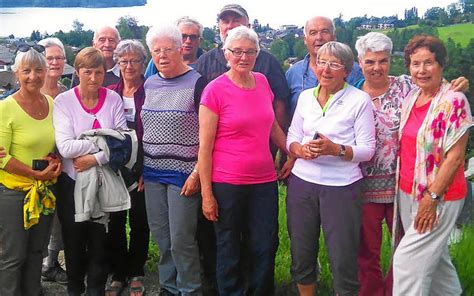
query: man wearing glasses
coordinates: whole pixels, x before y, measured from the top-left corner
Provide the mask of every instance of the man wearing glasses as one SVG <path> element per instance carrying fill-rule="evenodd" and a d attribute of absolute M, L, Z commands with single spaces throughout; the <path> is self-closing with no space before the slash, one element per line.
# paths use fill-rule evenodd
<path fill-rule="evenodd" d="M 184 16 L 176 21 L 176 25 L 182 34 L 182 51 L 184 63 L 193 68 L 194 68 L 196 60 L 205 52 L 200 48 L 200 46 L 202 40 L 203 26 L 198 21 L 187 16 Z M 157 69 L 152 60 L 150 60 L 144 75 L 146 78 L 157 73 Z"/>
<path fill-rule="evenodd" d="M 300 61 L 291 66 L 286 73 L 286 77 L 291 94 L 290 101 L 290 105 L 291 117 L 294 112 L 297 104 L 300 93 L 304 90 L 309 88 L 316 87 L 319 83 L 316 77 L 316 58 L 319 48 L 328 42 L 336 40 L 334 24 L 330 18 L 319 16 L 308 19 L 304 28 L 304 42 L 307 48 L 308 53 L 303 60 Z M 347 82 L 352 85 L 364 77 L 363 76 L 359 64 L 355 62 L 350 74 L 346 79 Z"/>

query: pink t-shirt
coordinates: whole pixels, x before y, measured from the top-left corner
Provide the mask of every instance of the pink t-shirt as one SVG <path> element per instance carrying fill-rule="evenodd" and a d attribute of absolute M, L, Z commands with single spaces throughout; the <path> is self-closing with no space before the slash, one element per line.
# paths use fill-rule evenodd
<path fill-rule="evenodd" d="M 414 106 L 403 129 L 400 144 L 400 173 L 399 186 L 401 190 L 407 193 L 411 193 L 412 191 L 416 158 L 416 141 L 418 132 L 426 116 L 428 110 L 430 106 L 430 102 L 429 102 L 419 107 Z M 466 186 L 464 174 L 464 164 L 458 170 L 444 197 L 445 201 L 452 201 L 462 199 L 466 194 Z"/>
<path fill-rule="evenodd" d="M 265 183 L 276 180 L 276 174 L 269 146 L 270 132 L 275 117 L 272 105 L 274 96 L 265 76 L 259 73 L 253 72 L 257 86 L 252 89 L 242 89 L 236 85 L 224 74 L 214 80 L 205 88 L 201 97 L 201 103 L 219 116 L 213 152 L 212 182 L 227 183 L 236 185 Z"/>

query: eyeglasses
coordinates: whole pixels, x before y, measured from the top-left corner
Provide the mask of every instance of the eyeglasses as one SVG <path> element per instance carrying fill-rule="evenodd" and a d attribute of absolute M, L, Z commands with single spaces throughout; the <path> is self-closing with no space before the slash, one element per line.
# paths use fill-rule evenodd
<path fill-rule="evenodd" d="M 17 50 L 21 52 L 28 52 L 31 48 L 35 50 L 40 53 L 42 53 L 45 51 L 45 47 L 41 45 L 36 44 L 31 46 L 28 44 L 24 43 L 17 46 Z"/>
<path fill-rule="evenodd" d="M 128 65 L 134 66 L 138 65 L 144 61 L 141 60 L 122 60 L 118 62 L 119 65 L 125 67 Z"/>
<path fill-rule="evenodd" d="M 160 48 L 162 49 L 157 49 L 153 51 L 153 54 L 158 55 L 163 54 L 161 55 L 166 55 L 166 56 L 173 52 L 173 51 L 177 51 L 177 48 Z"/>
<path fill-rule="evenodd" d="M 259 50 L 253 49 L 246 50 L 238 49 L 231 49 L 227 48 L 232 54 L 235 57 L 241 57 L 245 54 L 248 56 L 252 57 L 257 55 L 258 51 Z"/>
<path fill-rule="evenodd" d="M 340 70 L 344 68 L 344 65 L 343 65 L 339 63 L 326 61 L 324 60 L 317 60 L 316 64 L 317 64 L 318 67 L 324 68 L 327 66 L 329 66 L 330 69 L 335 71 Z"/>
<path fill-rule="evenodd" d="M 191 41 L 195 41 L 199 39 L 200 37 L 199 35 L 193 34 L 182 34 L 182 40 L 184 41 L 188 39 L 188 37 Z"/>
<path fill-rule="evenodd" d="M 61 56 L 50 56 L 46 57 L 47 62 L 50 63 L 54 62 L 55 61 L 61 61 L 65 60 L 65 57 Z"/>

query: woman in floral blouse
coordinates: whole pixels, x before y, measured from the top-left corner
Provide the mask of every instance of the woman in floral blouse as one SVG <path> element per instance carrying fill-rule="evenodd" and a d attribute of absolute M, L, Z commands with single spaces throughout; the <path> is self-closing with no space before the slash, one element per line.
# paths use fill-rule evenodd
<path fill-rule="evenodd" d="M 389 76 L 391 51 L 393 47 L 392 42 L 386 35 L 376 32 L 371 32 L 363 36 L 359 37 L 355 45 L 364 78 L 354 85 L 370 95 L 375 114 L 376 140 L 376 152 L 370 161 L 361 163 L 361 167 L 364 177 L 362 185 L 363 195 L 361 238 L 358 260 L 359 269 L 360 295 L 387 296 L 392 294 L 392 270 L 384 277 L 380 262 L 380 254 L 382 238 L 382 224 L 384 219 L 390 231 L 392 231 L 393 209 L 396 186 L 396 173 L 399 142 L 398 132 L 400 124 L 400 116 L 402 103 L 412 89 L 417 88 L 409 75 Z M 463 76 L 451 82 L 454 90 L 464 90 L 468 88 L 468 82 Z"/>
<path fill-rule="evenodd" d="M 405 49 L 405 61 L 414 82 L 420 88 L 411 92 L 403 103 L 400 123 L 399 180 L 399 192 L 395 205 L 399 213 L 405 234 L 399 243 L 394 255 L 393 266 L 393 295 L 432 295 L 435 290 L 437 295 L 460 295 L 462 290 L 455 268 L 450 260 L 447 242 L 449 235 L 462 208 L 466 191 L 466 184 L 464 176 L 464 157 L 468 136 L 468 130 L 473 125 L 469 104 L 464 94 L 450 90 L 450 85 L 442 76 L 447 56 L 446 48 L 440 40 L 432 36 L 420 35 L 411 39 Z"/>

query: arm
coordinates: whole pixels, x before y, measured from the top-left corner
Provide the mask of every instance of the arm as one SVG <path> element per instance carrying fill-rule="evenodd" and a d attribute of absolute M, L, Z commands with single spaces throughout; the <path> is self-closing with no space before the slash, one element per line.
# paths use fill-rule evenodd
<path fill-rule="evenodd" d="M 200 144 L 198 157 L 199 161 L 199 172 L 201 184 L 202 202 L 202 208 L 204 216 L 211 221 L 217 221 L 218 215 L 218 208 L 217 203 L 213 195 L 211 179 L 212 173 L 212 153 L 217 129 L 218 115 L 213 112 L 208 108 L 202 105 L 201 104 L 199 114 L 199 140 Z"/>
<path fill-rule="evenodd" d="M 441 196 L 445 193 L 455 177 L 457 171 L 464 161 L 465 151 L 469 136 L 467 131 L 452 147 L 446 154 L 446 157 L 441 165 L 433 183 L 429 184 L 427 190 Z M 439 201 L 433 200 L 427 191 L 425 191 L 419 205 L 417 213 L 414 222 L 414 227 L 418 233 L 424 233 L 432 230 L 437 218 L 436 211 Z"/>
<path fill-rule="evenodd" d="M 283 131 L 278 123 L 276 119 L 275 119 L 272 126 L 271 133 L 271 139 L 274 144 L 280 149 L 281 153 L 288 155 L 288 157 L 280 171 L 279 176 L 280 179 L 286 179 L 290 174 L 296 160 L 296 157 L 289 152 L 286 148 L 286 137 Z"/>

